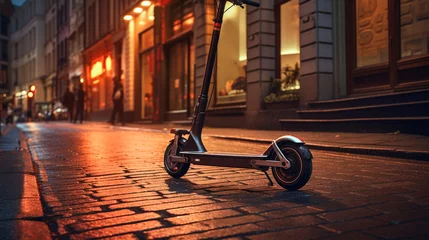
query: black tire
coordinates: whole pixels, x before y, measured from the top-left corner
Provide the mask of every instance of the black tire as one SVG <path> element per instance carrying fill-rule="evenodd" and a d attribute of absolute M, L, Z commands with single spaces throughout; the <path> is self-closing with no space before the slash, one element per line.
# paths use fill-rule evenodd
<path fill-rule="evenodd" d="M 165 151 L 164 158 L 164 167 L 168 174 L 174 178 L 178 179 L 185 175 L 189 169 L 190 165 L 189 163 L 178 163 L 170 162 L 168 158 L 169 155 L 172 150 L 173 144 L 173 142 L 171 142 L 167 147 Z M 180 149 L 177 150 L 180 151 Z"/>
<path fill-rule="evenodd" d="M 286 169 L 278 167 L 272 167 L 272 173 L 277 183 L 282 187 L 288 190 L 294 191 L 299 189 L 303 187 L 309 180 L 311 176 L 312 172 L 312 154 L 306 146 L 288 143 L 284 144 L 280 144 L 279 147 L 284 155 L 291 163 L 291 169 Z M 277 156 L 275 160 L 279 160 Z"/>

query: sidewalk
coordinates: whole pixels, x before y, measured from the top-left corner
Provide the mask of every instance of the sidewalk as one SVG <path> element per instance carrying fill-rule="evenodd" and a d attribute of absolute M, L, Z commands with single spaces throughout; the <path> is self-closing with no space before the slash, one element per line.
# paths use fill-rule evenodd
<path fill-rule="evenodd" d="M 0 137 L 0 187 L 1 191 L 0 198 L 0 239 L 51 239 L 48 227 L 43 220 L 43 212 L 35 174 L 32 163 L 30 154 L 26 146 L 25 140 L 19 129 L 15 126 L 3 127 L 3 136 Z"/>
<path fill-rule="evenodd" d="M 429 136 L 407 134 L 403 134 L 398 132 L 392 133 L 361 133 L 339 132 L 294 132 L 244 129 L 232 128 L 217 128 L 205 127 L 203 130 L 203 135 L 221 139 L 247 141 L 266 144 L 270 144 L 272 140 L 284 135 L 292 135 L 297 137 L 306 142 L 307 146 L 312 149 L 352 153 L 401 158 L 429 161 Z M 124 128 L 117 124 L 114 128 L 129 130 L 147 130 L 169 132 L 170 128 L 181 128 L 188 129 L 188 126 L 180 126 L 169 124 L 127 124 Z M 98 124 L 109 126 L 107 123 L 91 122 L 87 124 Z"/>

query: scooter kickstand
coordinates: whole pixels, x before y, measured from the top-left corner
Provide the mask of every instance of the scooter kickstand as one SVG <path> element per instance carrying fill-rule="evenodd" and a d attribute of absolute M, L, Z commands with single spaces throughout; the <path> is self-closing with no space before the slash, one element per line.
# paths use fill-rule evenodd
<path fill-rule="evenodd" d="M 267 173 L 266 171 L 263 171 L 267 178 L 269 182 L 268 181 L 268 186 L 273 186 L 274 185 L 270 177 Z"/>

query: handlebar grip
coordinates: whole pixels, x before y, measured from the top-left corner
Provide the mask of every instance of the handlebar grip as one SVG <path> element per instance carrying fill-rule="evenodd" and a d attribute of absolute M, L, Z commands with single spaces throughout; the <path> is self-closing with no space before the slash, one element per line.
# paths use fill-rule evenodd
<path fill-rule="evenodd" d="M 250 5 L 255 7 L 259 7 L 260 5 L 260 3 L 254 1 L 248 0 L 242 0 L 243 4 Z"/>

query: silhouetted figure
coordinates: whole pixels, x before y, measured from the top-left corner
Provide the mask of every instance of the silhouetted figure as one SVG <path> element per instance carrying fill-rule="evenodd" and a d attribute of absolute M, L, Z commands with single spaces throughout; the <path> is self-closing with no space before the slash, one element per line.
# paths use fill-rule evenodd
<path fill-rule="evenodd" d="M 67 108 L 69 115 L 69 121 L 72 122 L 73 120 L 74 109 L 75 99 L 74 94 L 68 89 L 70 88 L 66 88 L 66 92 L 64 93 L 63 100 L 63 105 Z"/>
<path fill-rule="evenodd" d="M 119 79 L 116 76 L 114 79 L 114 89 L 112 98 L 114 105 L 110 121 L 109 122 L 114 125 L 115 123 L 116 114 L 118 113 L 123 126 L 125 125 L 125 122 L 123 114 L 124 112 L 124 108 L 123 104 L 124 100 L 124 95 L 123 86 Z"/>
<path fill-rule="evenodd" d="M 10 103 L 8 106 L 7 112 L 6 125 L 10 124 L 8 123 L 13 124 L 14 120 L 13 117 L 14 119 L 14 112 L 12 107 Z"/>
<path fill-rule="evenodd" d="M 80 83 L 79 88 L 76 94 L 76 113 L 74 121 L 75 124 L 77 121 L 78 117 L 80 117 L 80 123 L 83 123 L 84 111 L 84 107 L 85 93 L 83 89 L 83 84 L 81 84 Z"/>

